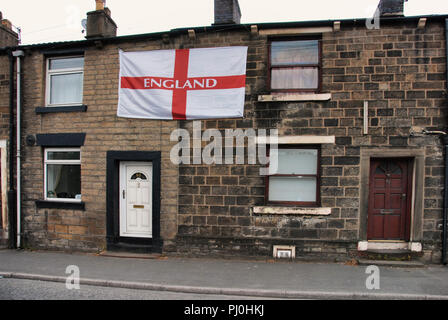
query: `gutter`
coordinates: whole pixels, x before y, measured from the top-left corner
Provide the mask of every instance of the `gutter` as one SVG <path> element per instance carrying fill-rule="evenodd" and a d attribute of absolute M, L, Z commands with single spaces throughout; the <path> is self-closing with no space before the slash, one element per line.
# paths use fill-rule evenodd
<path fill-rule="evenodd" d="M 68 41 L 22 45 L 13 47 L 6 47 L 0 48 L 0 54 L 10 49 L 17 50 L 44 50 L 48 49 L 52 50 L 72 48 L 78 48 L 81 46 L 94 46 L 101 42 L 105 44 L 110 43 L 119 43 L 131 41 L 146 40 L 160 40 L 167 36 L 173 36 L 188 35 L 188 30 L 193 30 L 197 33 L 238 31 L 245 30 L 250 31 L 251 25 L 257 25 L 260 30 L 265 29 L 290 28 L 311 27 L 333 26 L 335 21 L 341 22 L 341 26 L 365 26 L 366 19 L 371 18 L 355 18 L 353 19 L 314 20 L 308 21 L 280 22 L 257 23 L 239 24 L 216 25 L 195 27 L 179 28 L 158 32 L 119 36 L 96 38 L 81 40 Z M 448 15 L 443 15 L 431 15 L 395 17 L 381 17 L 381 24 L 410 23 L 417 23 L 421 17 L 433 21 L 443 21 L 448 18 Z"/>
<path fill-rule="evenodd" d="M 16 213 L 16 193 L 14 187 L 14 57 L 10 51 L 9 53 L 9 61 L 10 65 L 9 78 L 9 134 L 9 179 L 8 202 L 8 215 L 9 225 L 8 229 L 9 241 L 9 248 L 11 249 L 16 248 L 16 243 L 14 239 L 16 238 L 16 221 L 15 217 Z"/>

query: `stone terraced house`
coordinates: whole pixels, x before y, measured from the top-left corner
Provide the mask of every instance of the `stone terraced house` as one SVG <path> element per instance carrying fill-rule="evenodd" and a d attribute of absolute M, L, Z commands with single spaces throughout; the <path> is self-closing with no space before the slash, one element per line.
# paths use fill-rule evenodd
<path fill-rule="evenodd" d="M 403 13 L 404 0 L 380 0 L 376 19 L 358 19 L 247 24 L 240 24 L 241 13 L 237 0 L 215 0 L 215 20 L 212 26 L 176 29 L 158 33 L 116 36 L 117 27 L 103 1 L 97 1 L 97 10 L 87 13 L 86 40 L 20 45 L 9 21 L 2 18 L 0 29 L 0 116 L 1 204 L 0 237 L 4 246 L 58 250 L 96 252 L 109 250 L 201 256 L 279 257 L 348 259 L 376 254 L 388 258 L 410 258 L 439 263 L 446 249 L 446 166 L 445 157 L 447 121 L 447 41 L 448 15 L 405 17 Z M 154 120 L 117 117 L 120 63 L 118 52 L 223 47 L 248 46 L 244 118 L 200 120 Z M 224 133 L 228 130 L 277 130 L 279 173 L 265 176 L 259 174 L 265 163 L 199 164 L 173 163 L 169 156 L 177 142 L 170 138 L 175 129 L 185 129 L 204 147 L 208 142 L 192 132 L 198 124 L 202 134 L 211 129 Z M 134 214 L 142 215 L 138 228 L 133 231 L 130 225 Z M 145 196 L 134 200 L 138 188 Z"/>

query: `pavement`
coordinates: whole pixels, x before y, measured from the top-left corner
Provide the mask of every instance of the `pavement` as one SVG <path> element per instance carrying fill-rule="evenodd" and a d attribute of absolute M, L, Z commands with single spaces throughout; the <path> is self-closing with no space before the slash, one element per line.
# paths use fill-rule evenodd
<path fill-rule="evenodd" d="M 277 260 L 253 260 L 185 258 L 157 256 L 137 257 L 104 256 L 93 254 L 72 254 L 42 251 L 0 250 L 0 278 L 5 278 L 60 282 L 66 283 L 68 277 L 73 275 L 70 271 L 66 273 L 68 266 L 76 266 L 79 270 L 81 289 L 82 285 L 210 295 L 243 296 L 258 298 L 303 299 L 359 299 L 402 300 L 415 299 L 448 300 L 448 267 L 440 265 L 428 265 L 422 268 L 378 266 L 376 275 L 368 266 L 324 262 L 320 263 Z M 371 286 L 373 274 L 378 276 L 375 280 L 376 286 Z"/>

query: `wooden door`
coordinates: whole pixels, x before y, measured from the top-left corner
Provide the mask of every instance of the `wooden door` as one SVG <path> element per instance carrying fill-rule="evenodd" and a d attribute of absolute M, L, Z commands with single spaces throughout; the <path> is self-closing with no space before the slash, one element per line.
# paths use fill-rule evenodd
<path fill-rule="evenodd" d="M 372 159 L 370 170 L 369 197 L 368 222 L 368 229 L 367 236 L 368 240 L 396 240 L 409 241 L 410 233 L 410 227 L 411 169 L 412 167 L 410 159 Z"/>

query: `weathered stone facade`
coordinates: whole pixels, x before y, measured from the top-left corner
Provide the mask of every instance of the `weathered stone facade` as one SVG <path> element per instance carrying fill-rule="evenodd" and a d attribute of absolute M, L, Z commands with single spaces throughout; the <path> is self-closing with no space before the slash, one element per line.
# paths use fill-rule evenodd
<path fill-rule="evenodd" d="M 26 245 L 30 247 L 90 251 L 106 249 L 106 193 L 108 188 L 106 155 L 108 151 L 161 151 L 161 198 L 160 221 L 163 252 L 174 254 L 260 255 L 272 256 L 272 246 L 278 244 L 295 245 L 298 256 L 347 256 L 357 251 L 358 240 L 366 240 L 366 193 L 368 181 L 365 173 L 371 157 L 411 157 L 415 167 L 411 241 L 422 243 L 426 259 L 438 262 L 440 255 L 444 173 L 443 146 L 438 135 L 411 134 L 418 127 L 428 130 L 446 130 L 446 54 L 444 28 L 445 17 L 428 18 L 425 28 L 417 29 L 418 19 L 386 19 L 379 30 L 368 30 L 362 22 L 343 22 L 339 31 L 327 31 L 334 26 L 324 21 L 320 27 L 327 28 L 322 34 L 322 93 L 332 93 L 329 101 L 259 101 L 259 96 L 271 94 L 267 87 L 269 38 L 260 31 L 308 28 L 306 23 L 286 23 L 279 26 L 259 25 L 256 33 L 249 26 L 197 29 L 195 38 L 188 37 L 188 30 L 174 30 L 170 33 L 90 41 L 21 47 L 26 53 L 23 72 L 24 78 L 23 139 L 29 135 L 57 133 L 86 133 L 86 142 L 81 148 L 81 189 L 85 210 L 38 208 L 35 201 L 42 200 L 44 186 L 43 147 L 23 145 L 23 210 Z M 118 98 L 119 48 L 126 51 L 212 47 L 218 46 L 248 46 L 245 119 L 201 120 L 202 129 L 278 129 L 279 136 L 335 136 L 335 143 L 321 143 L 321 207 L 331 209 L 330 215 L 255 214 L 254 207 L 265 206 L 265 177 L 259 175 L 260 165 L 173 165 L 170 160 L 170 151 L 175 142 L 170 141 L 171 132 L 177 128 L 192 128 L 192 121 L 154 121 L 118 118 L 116 112 Z M 52 50 L 59 51 L 67 47 L 83 49 L 85 58 L 83 103 L 88 107 L 86 112 L 36 114 L 35 108 L 45 106 L 45 63 Z M 365 100 L 369 103 L 368 133 L 363 133 L 363 109 Z M 8 65 L 6 56 L 0 57 L 0 78 Z M 1 86 L 2 106 L 7 87 Z M 6 121 L 0 129 L 6 134 Z"/>

